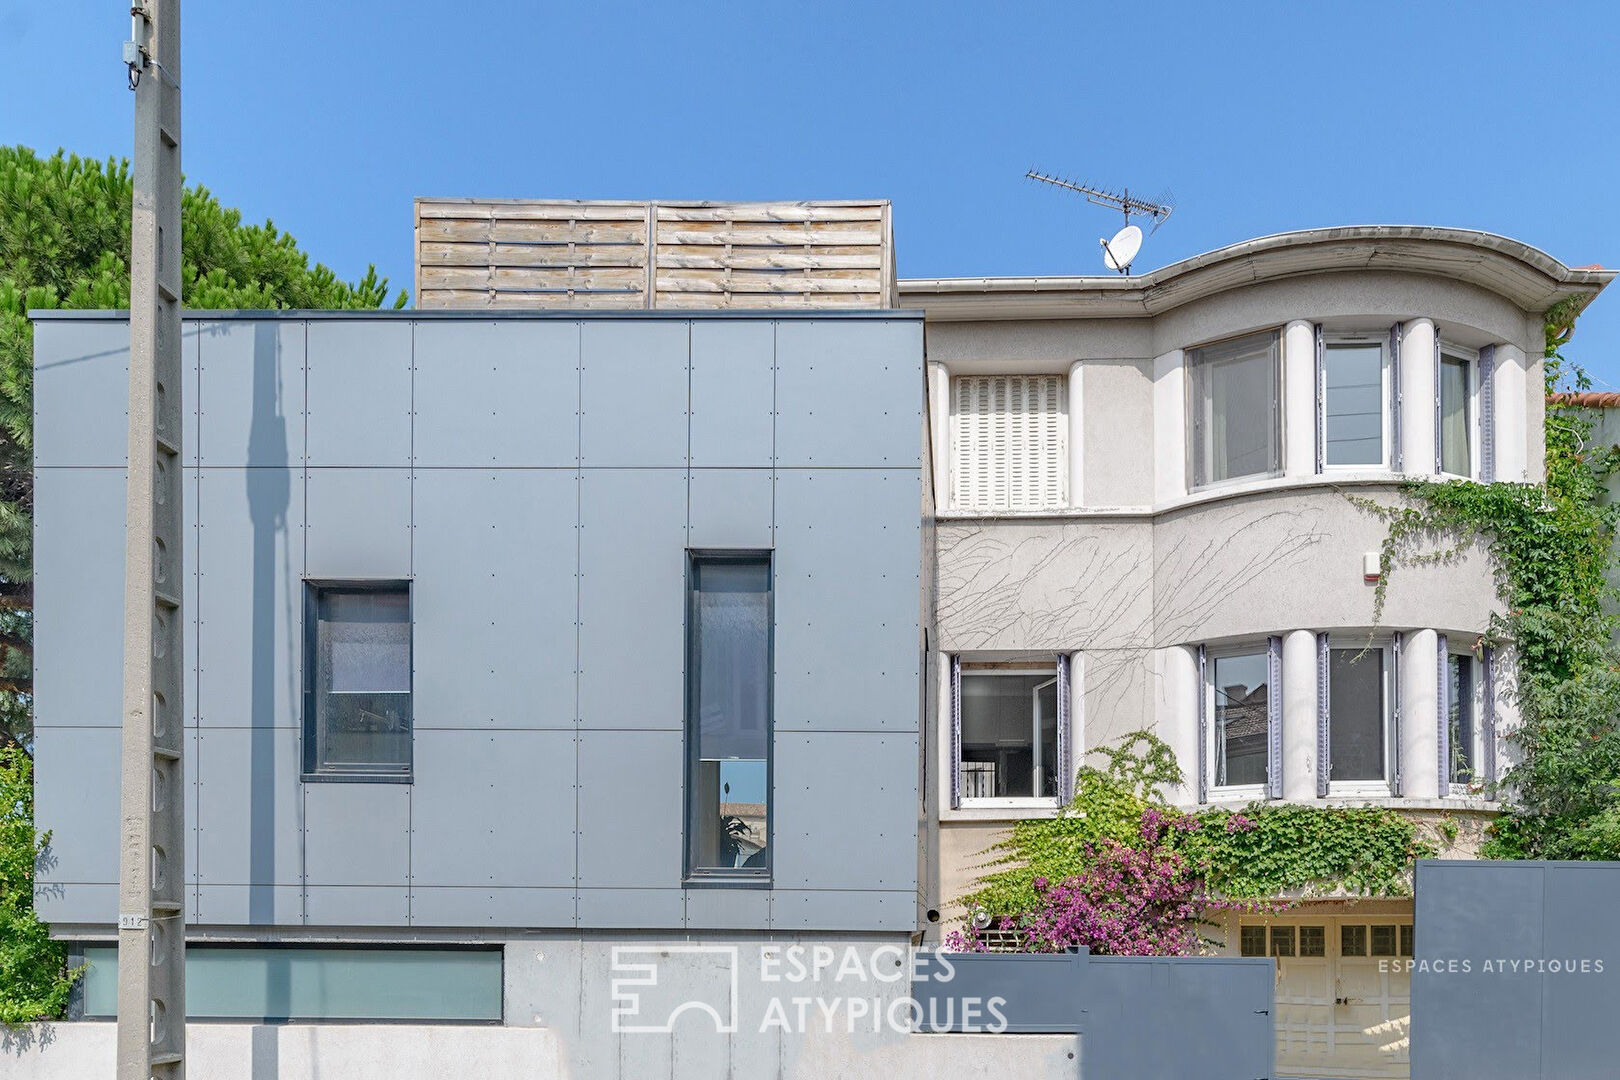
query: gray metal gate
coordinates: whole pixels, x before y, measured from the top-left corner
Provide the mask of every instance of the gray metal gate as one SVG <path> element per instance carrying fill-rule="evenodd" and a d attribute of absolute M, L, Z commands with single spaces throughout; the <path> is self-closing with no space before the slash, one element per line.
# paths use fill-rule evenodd
<path fill-rule="evenodd" d="M 1579 1080 L 1620 1076 L 1620 920 L 1620 863 L 1564 862 L 1421 861 L 1417 866 L 1410 1050 L 1412 1080 L 1525 1080 L 1537 1077 Z"/>
<path fill-rule="evenodd" d="M 948 982 L 916 981 L 912 991 L 925 1016 L 951 1016 L 950 1002 L 1004 998 L 1008 1033 L 1081 1033 L 1079 1075 L 1088 1080 L 1263 1080 L 1273 1075 L 1275 1040 L 1273 1013 L 1275 962 L 1264 958 L 1090 956 L 1083 952 L 1057 955 L 1001 954 L 951 955 L 954 974 Z M 946 1025 L 944 1030 L 963 1030 L 959 1025 Z"/>

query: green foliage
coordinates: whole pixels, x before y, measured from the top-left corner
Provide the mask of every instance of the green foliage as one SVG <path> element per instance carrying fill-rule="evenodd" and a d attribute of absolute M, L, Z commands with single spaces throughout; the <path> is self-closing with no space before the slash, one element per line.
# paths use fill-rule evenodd
<path fill-rule="evenodd" d="M 1510 647 L 1517 671 L 1516 698 L 1523 726 L 1511 735 L 1522 757 L 1502 778 L 1508 809 L 1491 827 L 1481 854 L 1494 858 L 1620 859 L 1620 661 L 1613 645 L 1615 595 L 1605 575 L 1612 565 L 1618 506 L 1605 503 L 1605 479 L 1615 471 L 1620 450 L 1591 444 L 1592 423 L 1576 408 L 1549 402 L 1546 417 L 1546 482 L 1531 484 L 1415 481 L 1406 485 L 1407 504 L 1395 508 L 1354 499 L 1385 519 L 1390 527 L 1381 552 L 1385 575 L 1378 588 L 1375 618 L 1381 616 L 1384 591 L 1394 567 L 1444 561 L 1471 544 L 1482 543 L 1491 555 L 1503 611 L 1493 616 L 1484 641 Z M 1546 388 L 1549 393 L 1589 387 L 1587 378 L 1557 352 L 1570 334 L 1581 303 L 1567 302 L 1547 314 L 1546 327 Z"/>
<path fill-rule="evenodd" d="M 30 309 L 128 307 L 130 285 L 129 262 L 132 185 L 128 162 L 99 163 L 60 153 L 46 159 L 21 146 L 0 148 L 0 613 L 0 744 L 28 744 L 32 507 L 32 326 L 25 314 Z M 240 212 L 221 205 L 203 186 L 186 189 L 182 203 L 182 291 L 187 309 L 376 308 L 388 301 L 388 282 L 372 266 L 358 283 L 343 283 L 329 267 L 311 263 L 292 238 L 271 224 L 243 224 Z M 392 306 L 403 307 L 408 297 L 400 291 Z"/>
<path fill-rule="evenodd" d="M 1324 807 L 1279 803 L 1255 803 L 1239 811 L 1211 809 L 1198 814 L 1199 828 L 1183 835 L 1182 850 L 1195 862 L 1203 862 L 1210 887 L 1227 898 L 1248 899 L 1344 892 L 1368 896 L 1398 896 L 1410 894 L 1413 861 L 1435 855 L 1433 847 L 1419 840 L 1415 824 L 1397 811 L 1382 807 Z"/>
<path fill-rule="evenodd" d="M 1409 894 L 1413 860 L 1433 855 L 1433 849 L 1419 840 L 1415 824 L 1393 810 L 1371 807 L 1345 808 L 1256 803 L 1239 811 L 1212 808 L 1190 816 L 1197 827 L 1173 833 L 1175 848 L 1202 871 L 1211 889 L 1227 899 L 1250 900 L 1341 891 L 1362 895 L 1393 896 Z M 1109 760 L 1106 768 L 1081 768 L 1073 801 L 1053 818 L 1017 822 L 1006 839 L 991 850 L 990 871 L 962 901 L 967 908 L 999 914 L 1028 912 L 1037 906 L 1036 877 L 1058 882 L 1083 872 L 1089 864 L 1086 846 L 1106 839 L 1133 845 L 1141 835 L 1143 816 L 1150 811 L 1173 814 L 1162 793 L 1182 780 L 1172 749 L 1149 731 L 1128 735 L 1120 746 L 1103 752 Z"/>
<path fill-rule="evenodd" d="M 33 908 L 34 871 L 49 838 L 35 834 L 33 819 L 32 761 L 19 747 L 0 747 L 0 1025 L 16 1025 L 61 1014 L 79 970 L 68 970 L 65 945 L 50 938 L 47 927 L 36 918 Z"/>

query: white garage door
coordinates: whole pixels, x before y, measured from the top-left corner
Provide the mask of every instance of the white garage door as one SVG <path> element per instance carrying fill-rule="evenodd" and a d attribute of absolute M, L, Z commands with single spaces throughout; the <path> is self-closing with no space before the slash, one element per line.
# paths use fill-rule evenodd
<path fill-rule="evenodd" d="M 1410 1002 L 1408 959 L 1412 953 L 1412 924 L 1409 916 L 1333 918 L 1308 917 L 1245 921 L 1240 930 L 1241 954 L 1275 956 L 1278 967 L 1276 998 L 1277 1072 L 1280 1077 L 1325 1080 L 1400 1080 L 1409 1076 L 1408 1045 Z"/>

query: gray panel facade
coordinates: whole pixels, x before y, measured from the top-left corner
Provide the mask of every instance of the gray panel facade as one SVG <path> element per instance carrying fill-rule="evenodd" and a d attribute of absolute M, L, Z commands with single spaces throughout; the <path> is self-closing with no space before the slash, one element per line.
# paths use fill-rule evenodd
<path fill-rule="evenodd" d="M 190 362 L 187 497 L 188 919 L 212 927 L 911 931 L 916 926 L 922 323 L 913 315 L 498 316 L 315 312 L 213 314 L 185 321 Z M 58 860 L 39 876 L 44 918 L 93 933 L 115 921 L 127 324 L 101 313 L 60 313 L 36 321 L 36 664 L 40 826 L 55 830 Z M 688 886 L 683 882 L 686 568 L 688 549 L 771 549 L 775 562 L 773 880 L 746 886 Z M 413 724 L 411 783 L 365 783 L 302 779 L 306 581 L 398 578 L 411 584 Z"/>

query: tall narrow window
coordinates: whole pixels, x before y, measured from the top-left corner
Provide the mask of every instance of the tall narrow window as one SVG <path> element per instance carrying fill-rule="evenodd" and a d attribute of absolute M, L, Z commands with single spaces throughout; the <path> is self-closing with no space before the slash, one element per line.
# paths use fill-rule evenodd
<path fill-rule="evenodd" d="M 1270 718 L 1268 654 L 1262 650 L 1212 657 L 1208 666 L 1210 684 L 1207 690 L 1211 697 L 1213 784 L 1216 788 L 1264 785 L 1267 779 L 1268 735 Z"/>
<path fill-rule="evenodd" d="M 1438 435 L 1440 472 L 1464 477 L 1472 475 L 1471 452 L 1472 415 L 1471 382 L 1472 360 L 1460 353 L 1447 349 L 1442 352 L 1439 374 L 1439 430 Z"/>
<path fill-rule="evenodd" d="M 771 863 L 770 828 L 772 661 L 772 567 L 769 553 L 692 553 L 689 564 L 687 687 L 687 870 L 689 876 L 769 877 Z"/>
<path fill-rule="evenodd" d="M 1475 779 L 1475 682 L 1473 658 L 1468 655 L 1452 654 L 1447 657 L 1446 676 L 1447 680 L 1446 693 L 1449 761 L 1448 782 L 1455 785 L 1467 785 Z"/>
<path fill-rule="evenodd" d="M 310 583 L 306 592 L 304 773 L 311 779 L 409 780 L 412 766 L 412 672 L 409 588 L 405 582 Z"/>
<path fill-rule="evenodd" d="M 1059 795 L 1059 727 L 1065 720 L 1059 713 L 1059 698 L 1055 665 L 1012 669 L 985 668 L 961 673 L 960 702 L 961 757 L 958 764 L 961 795 L 965 805 L 973 800 L 1054 799 Z"/>
<path fill-rule="evenodd" d="M 1382 466 L 1386 460 L 1385 446 L 1386 406 L 1384 347 L 1379 341 L 1329 341 L 1325 346 L 1323 360 L 1323 413 L 1325 464 L 1329 466 Z"/>
<path fill-rule="evenodd" d="M 953 385 L 951 479 L 953 506 L 967 510 L 1043 510 L 1067 505 L 1067 379 L 1061 375 L 969 376 L 955 378 Z"/>
<path fill-rule="evenodd" d="M 1279 334 L 1273 330 L 1189 351 L 1187 355 L 1189 418 L 1189 469 L 1194 487 L 1251 476 L 1273 475 L 1281 471 L 1280 391 L 1281 387 Z"/>
<path fill-rule="evenodd" d="M 1329 709 L 1331 782 L 1375 782 L 1387 780 L 1386 763 L 1386 745 L 1388 724 L 1388 695 L 1386 691 L 1387 654 L 1385 648 L 1376 647 L 1332 648 L 1329 655 Z"/>

